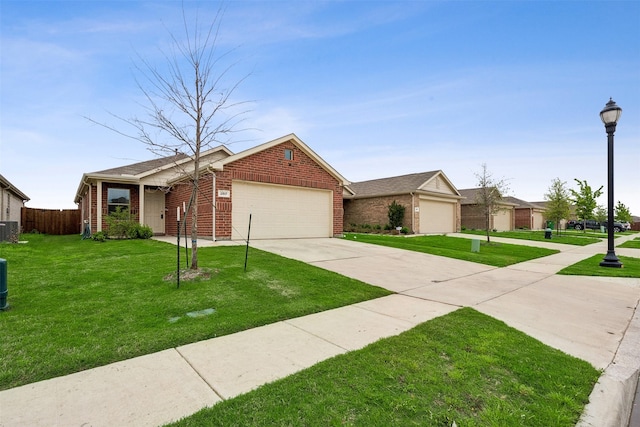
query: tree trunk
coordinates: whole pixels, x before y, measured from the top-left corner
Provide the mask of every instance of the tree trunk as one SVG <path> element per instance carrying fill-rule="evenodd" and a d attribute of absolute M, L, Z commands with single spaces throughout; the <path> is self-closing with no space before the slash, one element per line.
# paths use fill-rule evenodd
<path fill-rule="evenodd" d="M 194 177 L 192 193 L 192 207 L 191 205 L 192 215 L 191 238 L 192 253 L 191 270 L 198 270 L 198 246 L 197 242 L 198 230 L 198 209 L 199 187 L 199 162 L 200 164 L 199 152 L 197 152 L 194 161 L 194 172 L 193 177 Z"/>
<path fill-rule="evenodd" d="M 487 243 L 490 243 L 490 223 L 491 213 L 489 209 L 487 209 L 487 211 L 485 213 L 485 220 Z"/>
<path fill-rule="evenodd" d="M 198 230 L 197 226 L 198 204 L 198 187 L 196 183 L 193 188 L 193 198 L 192 196 L 193 203 L 191 208 L 192 210 L 192 216 L 191 239 L 192 254 L 191 265 L 191 269 L 196 270 L 198 269 L 198 253 L 197 251 L 198 247 L 197 240 Z"/>

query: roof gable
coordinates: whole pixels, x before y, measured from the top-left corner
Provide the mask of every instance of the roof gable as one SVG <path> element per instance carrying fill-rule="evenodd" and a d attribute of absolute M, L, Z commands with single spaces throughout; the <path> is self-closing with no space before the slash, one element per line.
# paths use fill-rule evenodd
<path fill-rule="evenodd" d="M 0 186 L 2 189 L 7 191 L 11 193 L 16 197 L 20 199 L 25 202 L 30 200 L 30 198 L 21 191 L 10 182 L 2 175 L 0 173 Z"/>
<path fill-rule="evenodd" d="M 169 156 L 109 169 L 92 173 L 88 175 L 99 175 L 103 176 L 107 175 L 118 176 L 134 176 L 141 177 L 150 175 L 167 169 L 177 165 L 181 165 L 193 161 L 192 157 L 182 153 L 178 153 Z M 203 159 L 217 153 L 223 154 L 227 157 L 233 154 L 229 149 L 223 146 L 219 146 L 201 153 L 200 157 Z"/>
<path fill-rule="evenodd" d="M 218 170 L 224 170 L 224 166 L 239 160 L 261 152 L 286 142 L 289 142 L 293 144 L 315 162 L 331 175 L 338 180 L 341 185 L 345 186 L 349 184 L 349 181 L 340 174 L 294 134 L 290 134 L 268 142 L 251 148 L 225 158 L 212 163 L 211 168 Z"/>
<path fill-rule="evenodd" d="M 169 156 L 122 166 L 101 171 L 83 174 L 76 194 L 75 201 L 77 204 L 81 200 L 82 194 L 91 181 L 106 181 L 133 184 L 139 184 L 165 186 L 173 178 L 186 173 L 189 169 L 189 164 L 194 162 L 191 156 L 181 153 L 177 153 Z M 227 157 L 233 154 L 229 149 L 223 146 L 218 146 L 204 152 L 200 155 L 201 160 L 211 157 L 217 160 L 221 156 Z"/>
<path fill-rule="evenodd" d="M 370 197 L 399 194 L 405 194 L 417 192 L 440 193 L 449 195 L 460 196 L 457 190 L 440 169 L 436 171 L 431 171 L 377 179 L 353 183 L 349 185 L 349 188 L 356 198 L 363 197 Z"/>

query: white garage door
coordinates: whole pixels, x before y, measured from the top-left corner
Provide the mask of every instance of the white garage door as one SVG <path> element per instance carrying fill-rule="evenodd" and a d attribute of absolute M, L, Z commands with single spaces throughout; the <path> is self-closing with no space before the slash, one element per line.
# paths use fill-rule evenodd
<path fill-rule="evenodd" d="M 249 217 L 251 213 L 251 239 L 291 238 L 332 237 L 333 233 L 333 197 L 331 191 L 289 186 L 264 184 L 241 181 L 234 181 L 232 189 L 232 239 L 241 240 L 246 238 L 249 222 Z"/>
<path fill-rule="evenodd" d="M 510 231 L 512 224 L 511 218 L 512 220 L 512 210 L 499 210 L 494 216 L 494 228 L 498 231 Z"/>
<path fill-rule="evenodd" d="M 420 226 L 419 233 L 448 233 L 456 231 L 455 222 L 455 204 L 451 203 L 432 200 L 420 200 Z"/>

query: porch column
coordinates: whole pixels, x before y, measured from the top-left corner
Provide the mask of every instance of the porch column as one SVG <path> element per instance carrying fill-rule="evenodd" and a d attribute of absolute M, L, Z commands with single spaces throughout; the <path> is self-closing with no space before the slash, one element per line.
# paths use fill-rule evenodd
<path fill-rule="evenodd" d="M 145 204 L 145 199 L 144 184 L 139 184 L 139 197 L 138 195 L 139 203 L 139 216 L 138 221 L 141 225 L 145 225 L 144 224 L 145 215 L 144 217 Z"/>
<path fill-rule="evenodd" d="M 97 190 L 97 201 L 96 199 L 97 205 L 96 215 L 97 219 L 97 224 L 96 231 L 102 231 L 102 209 L 103 205 L 102 194 L 102 181 L 98 180 L 96 184 Z"/>

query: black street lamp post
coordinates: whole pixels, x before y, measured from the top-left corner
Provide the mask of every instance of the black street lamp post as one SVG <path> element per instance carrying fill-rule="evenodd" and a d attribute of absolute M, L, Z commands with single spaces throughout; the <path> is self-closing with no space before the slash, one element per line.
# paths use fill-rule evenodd
<path fill-rule="evenodd" d="M 601 119 L 605 126 L 608 138 L 608 222 L 607 226 L 608 238 L 608 250 L 606 255 L 600 263 L 600 266 L 607 267 L 621 268 L 623 265 L 619 260 L 615 253 L 614 246 L 614 230 L 613 226 L 614 218 L 614 148 L 614 134 L 618 120 L 621 114 L 622 110 L 610 97 L 610 100 L 600 114 Z"/>

